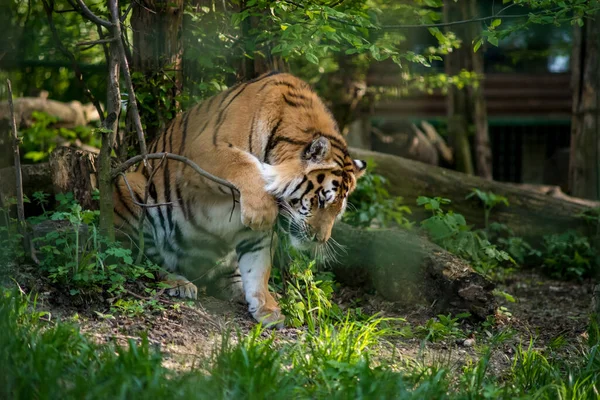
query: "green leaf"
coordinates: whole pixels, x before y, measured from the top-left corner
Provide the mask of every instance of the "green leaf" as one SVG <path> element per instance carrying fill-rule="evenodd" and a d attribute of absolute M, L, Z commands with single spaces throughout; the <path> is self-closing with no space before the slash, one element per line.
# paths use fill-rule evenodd
<path fill-rule="evenodd" d="M 305 56 L 306 59 L 310 62 L 316 65 L 318 65 L 319 61 L 317 57 L 314 53 L 306 53 Z"/>

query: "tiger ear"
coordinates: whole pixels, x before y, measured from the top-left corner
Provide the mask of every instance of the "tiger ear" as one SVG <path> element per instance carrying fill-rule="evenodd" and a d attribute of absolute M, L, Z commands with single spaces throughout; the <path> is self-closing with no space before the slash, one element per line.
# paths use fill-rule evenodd
<path fill-rule="evenodd" d="M 309 161 L 317 163 L 322 161 L 329 155 L 331 147 L 328 139 L 324 137 L 319 137 L 311 142 L 305 149 L 302 154 L 302 158 Z"/>
<path fill-rule="evenodd" d="M 356 178 L 357 179 L 361 177 L 366 171 L 367 164 L 366 161 L 362 160 L 355 159 L 354 161 L 353 159 L 355 179 Z"/>

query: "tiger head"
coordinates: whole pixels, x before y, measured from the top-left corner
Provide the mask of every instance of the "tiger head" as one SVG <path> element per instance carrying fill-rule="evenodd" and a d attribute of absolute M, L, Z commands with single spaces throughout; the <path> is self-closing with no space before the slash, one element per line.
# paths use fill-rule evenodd
<path fill-rule="evenodd" d="M 318 136 L 301 149 L 292 159 L 273 166 L 269 174 L 267 190 L 275 196 L 279 203 L 283 230 L 287 232 L 293 246 L 300 249 L 308 249 L 327 242 L 330 238 L 335 221 L 341 218 L 346 208 L 349 196 L 356 187 L 357 179 L 365 173 L 366 161 L 351 159 L 345 145 L 335 136 Z"/>

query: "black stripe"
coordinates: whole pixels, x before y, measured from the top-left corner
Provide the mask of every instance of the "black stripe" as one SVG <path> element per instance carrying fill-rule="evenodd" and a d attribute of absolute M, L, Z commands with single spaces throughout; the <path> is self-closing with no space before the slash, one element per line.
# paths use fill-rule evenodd
<path fill-rule="evenodd" d="M 266 152 L 265 158 L 266 160 L 270 160 L 270 153 L 281 143 L 287 143 L 300 146 L 305 146 L 309 144 L 305 142 L 297 140 L 282 136 L 277 136 L 268 146 Z"/>
<path fill-rule="evenodd" d="M 300 199 L 303 199 L 305 195 L 309 192 L 314 188 L 314 183 L 313 185 L 312 181 L 309 181 L 305 190 L 301 196 L 300 195 Z"/>
<path fill-rule="evenodd" d="M 131 209 L 128 203 L 124 199 L 124 197 L 121 186 L 117 182 L 116 186 L 118 197 L 120 201 L 128 212 L 135 218 L 137 218 L 137 216 L 135 212 Z M 124 180 L 126 178 L 120 177 Z"/>
<path fill-rule="evenodd" d="M 178 178 L 175 183 L 176 193 L 178 203 L 182 211 L 185 220 L 188 220 L 188 211 L 186 207 L 186 204 L 184 200 L 181 192 L 180 181 Z"/>
<path fill-rule="evenodd" d="M 183 124 L 183 128 L 181 142 L 179 153 L 181 156 L 183 153 L 186 139 L 187 135 L 188 125 L 190 113 L 191 112 L 187 112 L 184 116 Z"/>
<path fill-rule="evenodd" d="M 294 102 L 288 99 L 284 93 L 282 96 L 285 102 L 290 106 L 295 108 L 303 106 L 306 106 L 303 104 Z"/>
<path fill-rule="evenodd" d="M 344 152 L 346 151 L 347 145 L 344 143 L 339 139 L 331 135 L 325 133 L 319 132 L 317 134 L 318 136 L 322 136 L 328 139 L 332 142 L 334 143 L 331 145 L 339 149 Z"/>
<path fill-rule="evenodd" d="M 257 92 L 257 94 L 263 91 L 266 87 L 270 85 L 277 86 L 286 86 L 291 89 L 298 89 L 294 85 L 288 82 L 282 81 L 279 81 L 275 82 L 268 82 L 264 83 L 261 87 Z"/>
<path fill-rule="evenodd" d="M 222 107 L 219 113 L 217 121 L 215 130 L 213 134 L 213 143 L 216 147 L 218 134 L 221 127 L 224 122 L 224 117 L 223 119 L 225 113 L 228 108 L 237 97 L 247 88 L 248 84 L 245 84 L 229 101 L 226 106 Z M 219 105 L 221 106 L 229 94 L 226 94 Z"/>
<path fill-rule="evenodd" d="M 137 228 L 133 226 L 131 222 L 115 208 L 114 211 L 115 215 L 116 215 L 134 231 L 130 233 L 136 234 Z"/>
<path fill-rule="evenodd" d="M 307 97 L 301 94 L 296 93 L 292 92 L 288 92 L 287 95 L 287 96 L 297 98 L 303 100 L 304 100 L 308 101 L 312 99 L 310 99 Z"/>
<path fill-rule="evenodd" d="M 303 180 L 296 186 L 294 190 L 290 195 L 290 196 L 297 192 L 302 185 L 303 185 L 305 181 L 306 183 L 307 177 L 308 176 L 304 175 Z"/>
<path fill-rule="evenodd" d="M 249 137 L 248 141 L 248 145 L 249 153 L 253 153 L 252 145 L 252 141 L 255 127 L 256 119 L 258 112 L 255 112 L 252 119 L 251 124 Z"/>
<path fill-rule="evenodd" d="M 210 98 L 206 104 L 207 108 L 206 109 L 207 113 L 209 111 L 212 105 L 212 104 L 217 96 L 215 95 Z"/>
<path fill-rule="evenodd" d="M 154 181 L 151 181 L 148 191 L 149 197 L 155 202 L 153 203 L 157 203 L 158 195 L 156 190 L 156 186 L 154 183 Z"/>
<path fill-rule="evenodd" d="M 334 156 L 334 160 L 339 166 L 343 168 L 344 164 L 344 160 L 342 156 L 335 154 Z"/>
<path fill-rule="evenodd" d="M 241 257 L 241 256 L 245 254 L 253 251 L 252 249 L 260 245 L 260 243 L 268 236 L 262 236 L 254 240 L 250 239 L 242 240 L 241 242 L 236 245 L 236 252 L 238 255 L 238 262 Z"/>
<path fill-rule="evenodd" d="M 146 217 L 149 221 L 152 226 L 154 226 L 154 219 L 150 213 L 150 211 L 147 207 L 143 207 L 144 212 Z M 142 204 L 145 202 L 144 201 L 135 191 L 134 194 L 138 203 Z"/>
<path fill-rule="evenodd" d="M 337 176 L 342 176 L 343 172 L 344 171 L 333 170 L 335 171 L 331 171 L 331 174 Z"/>
<path fill-rule="evenodd" d="M 163 168 L 164 168 L 163 181 L 165 202 L 170 204 L 171 200 L 170 174 L 169 165 L 169 161 L 165 160 Z M 172 212 L 172 208 L 169 204 L 164 207 L 166 208 L 167 224 L 169 228 L 169 232 L 173 229 Z M 172 142 L 173 141 L 169 140 L 170 149 L 164 148 L 168 152 L 172 152 Z M 172 127 L 171 132 L 171 138 L 174 127 Z M 161 212 L 163 207 L 160 207 Z"/>
<path fill-rule="evenodd" d="M 181 250 L 185 250 L 189 248 L 189 244 L 186 241 L 180 228 L 178 224 L 174 224 L 174 236 L 175 242 L 177 245 Z"/>
<path fill-rule="evenodd" d="M 268 157 L 270 152 L 273 148 L 274 147 L 272 142 L 274 137 L 282 121 L 280 118 L 272 129 L 268 139 L 264 157 L 263 158 L 263 162 L 268 162 Z"/>

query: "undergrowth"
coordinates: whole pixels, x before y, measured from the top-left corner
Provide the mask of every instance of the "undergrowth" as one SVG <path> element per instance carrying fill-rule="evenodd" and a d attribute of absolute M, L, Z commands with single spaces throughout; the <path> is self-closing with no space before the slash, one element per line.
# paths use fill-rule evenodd
<path fill-rule="evenodd" d="M 307 329 L 293 342 L 277 341 L 275 332 L 264 330 L 259 324 L 247 334 L 224 332 L 212 355 L 187 372 L 176 372 L 163 367 L 161 353 L 150 346 L 143 336 L 139 344 L 131 340 L 127 346 L 94 343 L 75 327 L 66 323 L 50 323 L 46 314 L 35 309 L 35 299 L 13 292 L 3 291 L 0 296 L 0 398 L 26 399 L 77 398 L 95 399 L 158 398 L 255 399 L 323 398 L 344 399 L 398 398 L 419 399 L 483 399 L 489 398 L 546 399 L 592 399 L 598 396 L 600 376 L 600 357 L 597 326 L 590 324 L 588 344 L 574 345 L 558 340 L 556 346 L 571 346 L 578 358 L 566 360 L 556 354 L 554 345 L 540 350 L 533 343 L 510 345 L 510 333 L 498 331 L 478 349 L 478 357 L 467 362 L 458 376 L 453 374 L 451 365 L 441 361 L 425 365 L 420 362 L 373 361 L 373 350 L 384 341 L 397 333 L 386 319 L 374 317 L 358 322 L 348 315 L 344 319 L 322 323 L 318 329 Z M 490 361 L 495 351 L 508 344 L 515 348 L 512 364 L 504 376 L 496 377 L 490 372 Z"/>
<path fill-rule="evenodd" d="M 357 181 L 356 188 L 349 198 L 348 201 L 349 206 L 343 217 L 343 221 L 352 225 L 365 228 L 374 227 L 381 227 L 398 226 L 409 228 L 413 225 L 407 217 L 412 213 L 408 206 L 404 205 L 402 197 L 391 195 L 388 190 L 389 183 L 386 178 L 370 171 L 375 167 L 374 163 L 371 159 L 369 162 L 369 170 Z"/>

